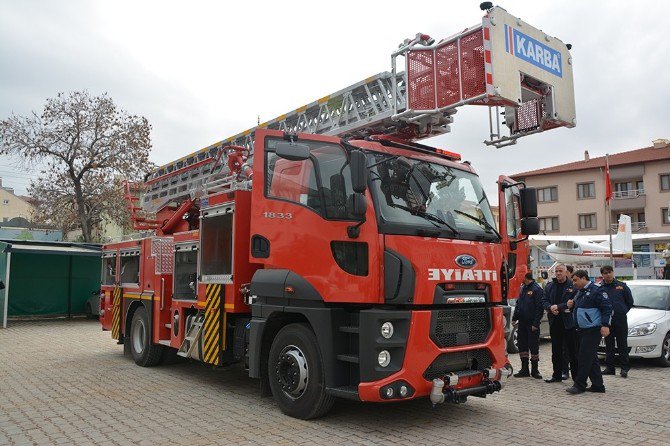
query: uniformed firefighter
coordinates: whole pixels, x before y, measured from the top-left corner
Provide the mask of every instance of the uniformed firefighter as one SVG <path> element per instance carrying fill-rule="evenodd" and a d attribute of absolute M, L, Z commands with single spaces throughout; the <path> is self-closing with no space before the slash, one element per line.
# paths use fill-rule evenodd
<path fill-rule="evenodd" d="M 577 270 L 573 277 L 573 282 L 578 291 L 569 306 L 573 308 L 573 312 L 579 345 L 577 375 L 573 386 L 565 390 L 571 394 L 579 394 L 587 391 L 599 393 L 605 393 L 605 388 L 597 354 L 597 349 L 601 339 L 609 335 L 610 329 L 612 308 L 605 289 L 596 285 L 589 280 L 588 273 L 584 270 Z M 591 387 L 587 387 L 587 379 L 591 380 Z"/>
<path fill-rule="evenodd" d="M 607 294 L 613 310 L 609 337 L 608 335 L 605 339 L 606 345 L 606 368 L 602 370 L 602 375 L 613 375 L 616 373 L 615 366 L 615 350 L 618 350 L 619 359 L 621 367 L 620 375 L 626 379 L 630 366 L 627 341 L 628 333 L 627 313 L 633 307 L 634 303 L 631 291 L 627 285 L 615 278 L 613 268 L 607 264 L 600 269 L 603 279 L 601 285 Z"/>
<path fill-rule="evenodd" d="M 518 298 L 516 304 L 512 318 L 513 324 L 517 325 L 517 338 L 519 353 L 522 365 L 520 371 L 513 376 L 518 377 L 526 377 L 531 376 L 537 379 L 543 379 L 538 369 L 539 357 L 539 345 L 540 323 L 543 312 L 542 299 L 544 294 L 542 288 L 537 284 L 533 278 L 532 273 L 527 273 L 524 278 L 523 284 Z M 529 372 L 529 359 L 533 369 Z"/>
<path fill-rule="evenodd" d="M 548 314 L 548 320 L 550 327 L 550 333 L 552 345 L 552 360 L 553 370 L 552 377 L 544 381 L 549 383 L 560 382 L 564 379 L 563 371 L 563 352 L 565 347 L 570 359 L 570 370 L 575 380 L 578 365 L 577 356 L 577 344 L 574 326 L 574 321 L 568 303 L 574 296 L 575 290 L 572 281 L 568 278 L 566 266 L 560 263 L 554 270 L 555 278 L 546 285 L 544 292 L 543 305 Z"/>

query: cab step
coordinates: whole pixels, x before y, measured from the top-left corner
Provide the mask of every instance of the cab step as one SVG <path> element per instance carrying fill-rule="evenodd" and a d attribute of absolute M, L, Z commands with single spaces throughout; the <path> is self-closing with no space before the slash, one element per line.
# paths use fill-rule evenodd
<path fill-rule="evenodd" d="M 358 401 L 360 401 L 360 397 L 358 391 L 358 385 L 347 385 L 349 386 L 344 386 L 333 388 L 326 388 L 326 393 L 338 397 Z"/>
<path fill-rule="evenodd" d="M 339 354 L 338 356 L 337 354 L 337 359 L 345 362 L 354 363 L 359 363 L 359 357 L 358 355 L 346 354 Z"/>

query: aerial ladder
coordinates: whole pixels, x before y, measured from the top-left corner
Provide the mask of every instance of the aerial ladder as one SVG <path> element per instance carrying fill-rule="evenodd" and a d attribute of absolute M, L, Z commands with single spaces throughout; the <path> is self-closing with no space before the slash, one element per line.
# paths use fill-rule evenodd
<path fill-rule="evenodd" d="M 306 133 L 336 136 L 346 139 L 363 139 L 376 135 L 408 141 L 416 141 L 449 132 L 457 110 L 466 105 L 486 106 L 489 110 L 489 138 L 483 143 L 498 148 L 513 145 L 522 137 L 560 127 L 576 126 L 572 64 L 570 45 L 535 28 L 501 8 L 485 3 L 481 6 L 486 13 L 480 23 L 439 41 L 423 33 L 404 41 L 391 55 L 391 71 L 377 74 L 350 86 L 157 168 L 146 177 L 140 208 L 132 203 L 135 228 L 161 228 L 161 218 L 152 219 L 146 215 L 171 209 L 172 213 L 187 213 L 193 201 L 214 190 L 233 187 L 250 187 L 250 180 L 244 174 L 253 161 L 253 143 L 256 129 L 279 129 L 289 134 Z"/>

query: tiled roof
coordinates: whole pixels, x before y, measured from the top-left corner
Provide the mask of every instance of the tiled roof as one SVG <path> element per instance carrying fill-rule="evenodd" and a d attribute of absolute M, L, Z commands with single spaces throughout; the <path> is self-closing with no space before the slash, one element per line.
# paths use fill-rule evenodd
<path fill-rule="evenodd" d="M 665 160 L 670 160 L 670 143 L 664 147 L 659 148 L 647 147 L 635 150 L 619 153 L 609 155 L 609 163 L 610 167 L 647 162 Z M 520 173 L 518 173 L 510 176 L 515 179 L 541 175 L 599 168 L 605 168 L 605 155 L 587 160 L 583 160 Z"/>

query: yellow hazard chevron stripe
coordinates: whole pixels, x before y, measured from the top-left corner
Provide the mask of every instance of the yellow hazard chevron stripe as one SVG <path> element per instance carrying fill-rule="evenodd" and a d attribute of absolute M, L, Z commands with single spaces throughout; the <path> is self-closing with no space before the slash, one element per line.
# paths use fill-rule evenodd
<path fill-rule="evenodd" d="M 204 362 L 215 365 L 219 365 L 220 358 L 222 325 L 221 320 L 221 304 L 222 284 L 208 284 L 206 289 L 205 321 L 203 326 L 202 343 L 203 348 L 202 353 L 202 357 Z"/>
<path fill-rule="evenodd" d="M 155 296 L 151 295 L 144 295 L 137 293 L 124 293 L 123 296 L 124 299 L 128 299 L 130 298 L 134 299 L 149 300 L 153 300 Z M 159 299 L 160 298 L 156 299 L 159 300 Z"/>
<path fill-rule="evenodd" d="M 121 291 L 120 287 L 116 287 L 113 291 L 113 298 L 112 321 L 112 338 L 118 340 L 120 337 L 120 331 L 121 299 Z"/>

